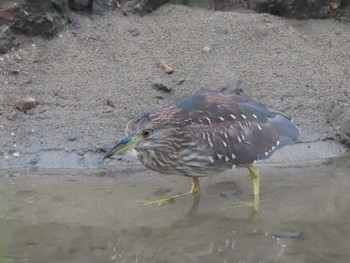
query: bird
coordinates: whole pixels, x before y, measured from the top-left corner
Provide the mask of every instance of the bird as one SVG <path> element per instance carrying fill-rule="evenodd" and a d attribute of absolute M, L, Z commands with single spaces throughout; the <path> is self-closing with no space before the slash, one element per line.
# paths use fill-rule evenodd
<path fill-rule="evenodd" d="M 106 152 L 103 159 L 128 151 L 137 156 L 138 160 L 146 167 L 162 174 L 173 175 L 179 175 L 192 178 L 192 186 L 188 194 L 196 195 L 200 192 L 199 177 L 213 176 L 235 167 L 248 169 L 253 186 L 254 201 L 246 203 L 258 210 L 260 191 L 260 170 L 253 164 L 257 161 L 269 158 L 277 150 L 297 140 L 300 135 L 299 128 L 284 113 L 271 109 L 266 105 L 246 96 L 209 91 L 204 92 L 196 92 L 180 98 L 170 100 L 152 111 L 144 113 L 129 121 L 126 126 L 126 136 L 120 140 Z"/>

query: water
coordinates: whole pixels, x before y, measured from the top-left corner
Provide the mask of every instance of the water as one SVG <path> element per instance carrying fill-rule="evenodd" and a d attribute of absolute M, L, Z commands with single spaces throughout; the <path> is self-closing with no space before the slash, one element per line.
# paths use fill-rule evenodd
<path fill-rule="evenodd" d="M 203 263 L 230 262 L 285 262 L 289 263 L 308 262 L 350 262 L 350 168 L 349 155 L 306 165 L 291 164 L 280 166 L 262 165 L 261 170 L 262 177 L 261 188 L 262 200 L 259 213 L 253 215 L 248 207 L 234 208 L 233 202 L 250 200 L 252 190 L 246 169 L 235 169 L 216 177 L 201 179 L 202 195 L 197 203 L 190 196 L 178 199 L 174 203 L 161 207 L 141 205 L 140 200 L 168 196 L 189 190 L 191 182 L 188 178 L 161 175 L 146 170 L 139 166 L 121 167 L 114 172 L 110 169 L 81 170 L 37 169 L 0 170 L 0 262 L 31 262 L 35 263 L 46 262 L 120 262 L 124 263 L 143 262 L 161 263 L 170 262 L 199 262 Z"/>

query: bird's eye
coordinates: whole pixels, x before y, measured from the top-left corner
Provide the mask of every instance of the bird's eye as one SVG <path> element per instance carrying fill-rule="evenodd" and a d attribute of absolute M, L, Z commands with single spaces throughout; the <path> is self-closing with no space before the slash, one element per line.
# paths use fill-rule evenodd
<path fill-rule="evenodd" d="M 142 136 L 144 137 L 148 137 L 150 135 L 151 131 L 152 130 L 146 129 L 142 131 Z"/>

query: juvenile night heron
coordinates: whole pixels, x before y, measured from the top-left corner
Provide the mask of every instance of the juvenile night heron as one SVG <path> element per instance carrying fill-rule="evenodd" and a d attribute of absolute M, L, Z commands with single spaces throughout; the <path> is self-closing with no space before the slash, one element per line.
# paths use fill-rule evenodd
<path fill-rule="evenodd" d="M 287 116 L 247 97 L 212 92 L 196 93 L 167 103 L 156 110 L 142 115 L 130 121 L 126 127 L 126 136 L 110 149 L 105 155 L 104 159 L 131 149 L 135 150 L 138 158 L 149 169 L 165 174 L 181 175 L 191 177 L 193 181 L 190 193 L 194 194 L 200 191 L 199 177 L 214 175 L 235 167 L 248 167 L 253 184 L 254 201 L 251 203 L 256 209 L 259 201 L 259 187 L 260 177 L 259 170 L 253 166 L 254 161 L 268 158 L 277 150 L 299 138 L 299 130 Z"/>

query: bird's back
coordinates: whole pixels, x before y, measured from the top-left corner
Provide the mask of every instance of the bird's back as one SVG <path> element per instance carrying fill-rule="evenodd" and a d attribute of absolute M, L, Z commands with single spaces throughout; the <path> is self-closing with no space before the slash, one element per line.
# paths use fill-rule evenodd
<path fill-rule="evenodd" d="M 199 93 L 188 96 L 177 102 L 177 107 L 181 109 L 180 114 L 184 126 L 201 148 L 206 152 L 209 165 L 224 168 L 230 168 L 237 166 L 250 164 L 259 159 L 265 159 L 271 156 L 273 152 L 299 138 L 299 130 L 283 113 L 270 109 L 265 105 L 247 97 L 235 95 L 228 95 L 220 93 Z"/>

